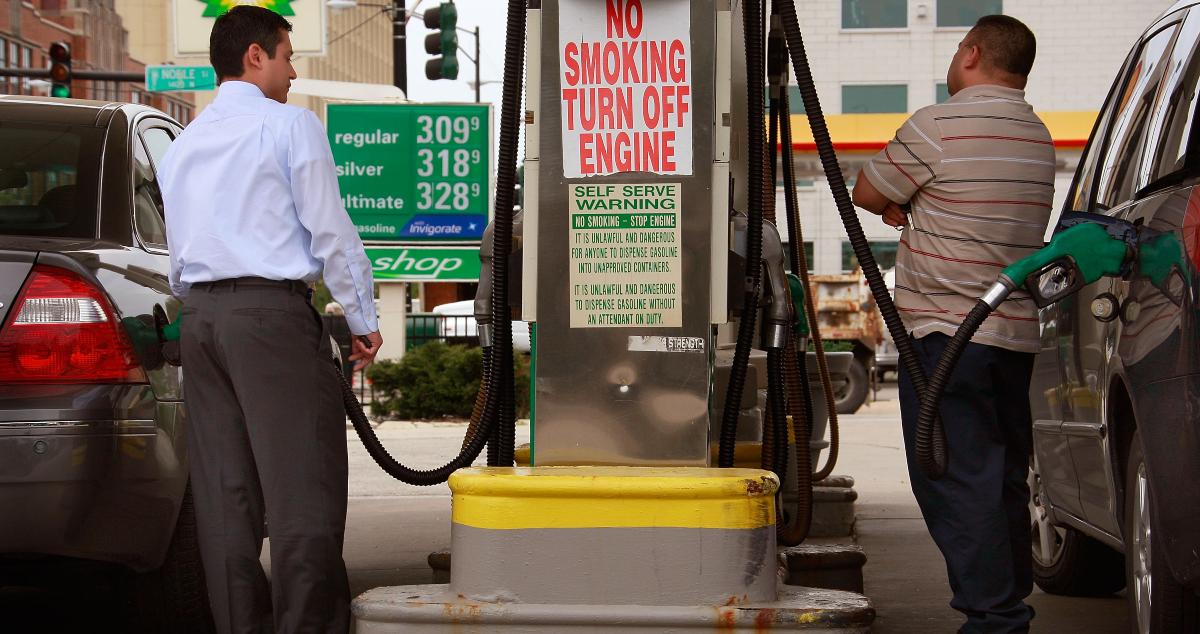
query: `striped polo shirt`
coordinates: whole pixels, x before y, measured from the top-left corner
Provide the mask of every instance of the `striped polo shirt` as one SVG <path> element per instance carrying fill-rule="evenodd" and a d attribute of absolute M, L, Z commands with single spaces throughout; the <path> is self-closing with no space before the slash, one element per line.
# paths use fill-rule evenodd
<path fill-rule="evenodd" d="M 961 90 L 946 102 L 920 109 L 898 130 L 894 139 L 864 167 L 864 174 L 878 191 L 897 204 L 911 204 L 911 213 L 897 252 L 895 302 L 907 329 L 916 339 L 935 331 L 952 335 L 980 296 L 994 283 L 1003 268 L 1041 248 L 1052 205 L 1055 170 L 1055 152 L 1051 136 L 1020 90 L 992 85 L 978 85 Z M 1026 293 L 1017 290 L 985 321 L 971 341 L 1022 352 L 1036 352 L 1039 342 L 1036 306 Z"/>

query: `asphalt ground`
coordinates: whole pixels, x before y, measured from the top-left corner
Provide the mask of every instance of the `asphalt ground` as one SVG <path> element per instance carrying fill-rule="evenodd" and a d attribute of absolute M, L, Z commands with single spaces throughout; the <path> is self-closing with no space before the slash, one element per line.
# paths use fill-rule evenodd
<path fill-rule="evenodd" d="M 878 611 L 875 633 L 955 632 L 963 619 L 948 606 L 950 595 L 942 559 L 927 534 L 907 482 L 894 383 L 885 383 L 875 401 L 841 422 L 842 451 L 836 473 L 854 476 L 859 497 L 854 539 L 869 556 L 865 573 L 866 592 Z M 377 586 L 430 583 L 432 576 L 425 559 L 430 552 L 449 547 L 450 490 L 445 486 L 415 487 L 394 481 L 375 465 L 349 427 L 346 434 L 350 460 L 349 507 L 344 555 L 354 595 Z M 0 586 L 0 632 L 126 632 L 118 598 L 122 581 L 111 576 L 71 573 L 54 576 L 36 585 Z M 1056 597 L 1035 590 L 1029 601 L 1037 611 L 1033 632 L 1115 634 L 1130 631 L 1124 595 L 1098 599 Z M 377 434 L 392 454 L 417 469 L 437 467 L 458 449 L 465 427 L 462 423 L 416 423 L 392 421 L 377 426 Z M 528 426 L 519 426 L 518 443 L 528 441 Z"/>

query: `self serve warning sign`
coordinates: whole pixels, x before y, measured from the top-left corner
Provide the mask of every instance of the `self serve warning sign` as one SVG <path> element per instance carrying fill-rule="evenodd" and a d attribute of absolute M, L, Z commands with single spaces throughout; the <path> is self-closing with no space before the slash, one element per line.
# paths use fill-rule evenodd
<path fill-rule="evenodd" d="M 680 183 L 628 184 L 604 183 L 595 185 L 573 184 L 569 186 L 570 224 L 569 244 L 570 328 L 653 327 L 682 327 L 680 227 Z"/>
<path fill-rule="evenodd" d="M 627 172 L 648 172 L 670 175 L 691 175 L 693 170 L 690 26 L 690 1 L 684 0 L 563 0 L 560 5 L 559 40 L 564 175 L 567 179 Z"/>

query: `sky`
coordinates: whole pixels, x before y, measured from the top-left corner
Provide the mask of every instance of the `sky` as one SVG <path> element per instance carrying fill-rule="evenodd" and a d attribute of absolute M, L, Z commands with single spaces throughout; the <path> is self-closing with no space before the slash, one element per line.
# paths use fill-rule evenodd
<path fill-rule="evenodd" d="M 498 111 L 503 87 L 500 83 L 486 84 L 490 80 L 499 82 L 502 78 L 507 4 L 506 0 L 455 0 L 458 11 L 458 28 L 470 31 L 479 25 L 481 44 L 481 78 L 483 82 L 481 100 L 493 102 Z M 424 37 L 429 33 L 420 17 L 414 16 L 408 23 L 407 36 L 408 81 L 409 85 L 408 98 L 415 101 L 474 101 L 474 91 L 467 81 L 473 81 L 475 72 L 473 64 L 460 52 L 459 57 L 460 71 L 458 80 L 427 80 L 424 73 L 425 62 L 432 57 L 424 51 Z M 459 45 L 473 57 L 474 41 L 473 34 L 459 31 Z M 415 10 L 420 12 L 438 5 L 440 0 L 422 0 Z M 410 12 L 419 0 L 407 0 L 406 5 Z"/>

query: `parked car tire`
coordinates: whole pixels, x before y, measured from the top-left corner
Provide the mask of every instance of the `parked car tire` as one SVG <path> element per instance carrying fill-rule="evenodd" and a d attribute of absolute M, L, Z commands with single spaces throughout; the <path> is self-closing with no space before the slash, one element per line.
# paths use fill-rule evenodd
<path fill-rule="evenodd" d="M 1058 526 L 1052 523 L 1048 503 L 1035 460 L 1029 475 L 1031 528 L 1033 538 L 1033 562 L 1034 580 L 1038 587 L 1050 594 L 1073 596 L 1106 596 L 1121 590 L 1125 585 L 1124 561 L 1121 554 L 1104 544 L 1070 527 Z"/>
<path fill-rule="evenodd" d="M 1151 511 L 1154 502 L 1146 477 L 1144 456 L 1139 434 L 1135 430 L 1126 467 L 1125 507 L 1126 563 L 1132 631 L 1141 634 L 1159 634 L 1200 631 L 1200 597 L 1191 589 L 1177 582 L 1169 568 L 1164 549 L 1153 547 L 1153 536 L 1158 530 Z"/>
<path fill-rule="evenodd" d="M 194 505 L 189 485 L 183 496 L 174 534 L 162 566 L 158 570 L 135 575 L 129 591 L 136 631 L 169 634 L 208 634 L 215 631 L 212 620 L 199 548 Z"/>
<path fill-rule="evenodd" d="M 838 414 L 853 414 L 863 405 L 867 397 L 869 388 L 869 373 L 862 361 L 856 357 L 851 365 L 847 374 L 847 382 L 841 387 L 835 389 L 835 406 Z"/>

